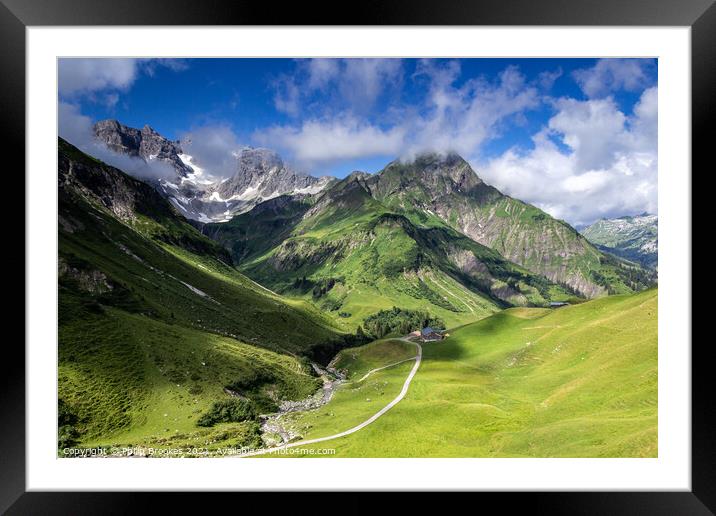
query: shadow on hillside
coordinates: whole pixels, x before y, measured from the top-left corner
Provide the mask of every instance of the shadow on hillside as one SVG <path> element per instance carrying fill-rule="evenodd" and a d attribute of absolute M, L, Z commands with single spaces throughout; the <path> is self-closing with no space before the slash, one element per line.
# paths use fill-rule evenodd
<path fill-rule="evenodd" d="M 474 335 L 474 345 L 479 346 L 481 336 L 487 337 L 504 331 L 516 323 L 519 319 L 504 312 L 499 312 L 491 316 L 476 322 L 462 326 L 453 330 L 448 330 L 451 336 L 442 341 L 423 344 L 423 351 L 425 360 L 460 360 L 471 354 L 469 349 L 472 344 L 466 343 L 465 338 L 459 338 L 469 331 L 469 335 Z"/>

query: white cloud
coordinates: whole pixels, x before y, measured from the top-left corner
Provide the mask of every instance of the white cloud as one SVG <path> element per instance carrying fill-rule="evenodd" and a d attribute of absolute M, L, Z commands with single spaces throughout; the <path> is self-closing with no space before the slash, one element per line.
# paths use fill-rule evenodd
<path fill-rule="evenodd" d="M 372 156 L 391 155 L 406 158 L 425 151 L 456 151 L 467 156 L 477 154 L 482 143 L 499 135 L 505 121 L 539 105 L 540 97 L 536 86 L 527 83 L 524 76 L 514 67 L 507 67 L 494 82 L 478 79 L 469 80 L 458 87 L 455 83 L 460 75 L 460 67 L 458 61 L 450 61 L 438 66 L 431 60 L 424 60 L 419 64 L 413 80 L 427 80 L 427 94 L 421 106 L 401 107 L 382 114 L 387 123 L 370 122 L 350 109 L 328 116 L 310 118 L 298 124 L 281 125 L 259 130 L 254 135 L 254 140 L 263 145 L 280 149 L 307 168 L 341 160 Z M 394 60 L 350 60 L 346 63 L 333 60 L 319 60 L 312 64 L 308 83 L 317 88 L 336 87 L 336 77 L 364 93 L 366 99 L 375 99 L 387 75 L 398 81 L 398 62 Z M 293 104 L 302 101 L 301 96 L 285 94 L 280 100 L 283 112 L 297 112 L 298 107 Z M 342 99 L 350 99 L 350 93 L 342 90 Z M 351 107 L 361 101 L 350 101 Z M 296 84 L 288 82 L 285 87 Z"/>
<path fill-rule="evenodd" d="M 617 90 L 638 91 L 644 88 L 648 83 L 649 79 L 647 69 L 650 65 L 651 61 L 643 59 L 600 59 L 593 68 L 577 70 L 573 71 L 573 76 L 586 95 L 592 98 L 605 96 Z"/>
<path fill-rule="evenodd" d="M 588 224 L 601 217 L 612 217 L 643 212 L 657 213 L 657 114 L 656 109 L 657 87 L 644 90 L 632 116 L 622 114 L 611 98 L 582 101 L 563 98 L 554 104 L 559 110 L 549 121 L 546 127 L 533 138 L 534 148 L 525 152 L 511 149 L 478 169 L 478 175 L 509 195 L 532 203 L 556 217 L 564 219 L 575 225 Z M 561 140 L 569 149 L 566 153 L 553 139 Z"/>
<path fill-rule="evenodd" d="M 301 105 L 301 95 L 299 87 L 293 79 L 289 78 L 283 78 L 274 83 L 274 106 L 278 111 L 295 117 L 299 114 Z"/>
<path fill-rule="evenodd" d="M 351 58 L 349 59 L 313 59 L 299 61 L 294 74 L 281 76 L 273 83 L 274 93 L 274 105 L 276 109 L 291 116 L 296 116 L 310 105 L 322 110 L 332 106 L 353 113 L 364 113 L 372 108 L 382 95 L 401 84 L 402 78 L 402 64 L 400 59 L 369 59 Z M 320 103 L 312 102 L 311 95 L 318 91 L 325 95 Z"/>
<path fill-rule="evenodd" d="M 58 107 L 58 131 L 60 136 L 86 153 L 133 176 L 143 179 L 173 178 L 177 174 L 170 165 L 159 161 L 145 162 L 144 160 L 113 152 L 104 145 L 95 140 L 93 133 L 93 121 L 88 117 L 80 113 L 78 106 L 60 101 Z"/>
<path fill-rule="evenodd" d="M 196 164 L 213 175 L 221 177 L 231 177 L 237 172 L 237 165 L 234 153 L 243 147 L 235 133 L 226 125 L 209 125 L 196 128 L 182 135 L 182 150 L 193 157 Z"/>
<path fill-rule="evenodd" d="M 111 58 L 61 58 L 58 63 L 58 79 L 59 93 L 64 96 L 73 96 L 107 89 L 120 90 L 126 90 L 134 81 L 137 75 L 138 63 L 137 59 Z"/>
<path fill-rule="evenodd" d="M 511 117 L 519 115 L 538 106 L 541 101 L 536 87 L 527 83 L 525 77 L 514 67 L 508 67 L 499 75 L 495 83 L 480 79 L 470 79 L 458 88 L 454 84 L 460 73 L 459 63 L 452 61 L 441 67 L 435 65 L 433 61 L 425 60 L 419 68 L 417 74 L 427 76 L 430 82 L 426 113 L 412 121 L 411 133 L 414 135 L 407 147 L 408 154 L 425 151 L 456 151 L 467 156 L 478 154 L 483 143 L 500 135 L 503 124 Z"/>
<path fill-rule="evenodd" d="M 92 95 L 98 92 L 112 92 L 107 100 L 118 99 L 117 92 L 127 91 L 142 72 L 152 76 L 158 67 L 165 67 L 176 72 L 182 71 L 188 68 L 186 61 L 179 59 L 146 59 L 124 58 L 60 58 L 58 62 L 58 89 L 61 96 L 67 98 L 74 98 L 84 95 Z"/>
<path fill-rule="evenodd" d="M 381 95 L 386 91 L 396 86 L 401 82 L 402 72 L 401 60 L 396 59 L 347 59 L 342 61 L 343 67 L 340 72 L 339 89 L 342 98 L 347 100 L 355 111 L 364 111 L 370 109 Z"/>
<path fill-rule="evenodd" d="M 285 151 L 300 165 L 305 167 L 372 155 L 396 155 L 400 153 L 405 135 L 401 127 L 384 130 L 372 125 L 362 123 L 349 115 L 341 118 L 328 121 L 310 120 L 297 127 L 289 126 L 276 126 L 255 134 L 254 138 L 258 143 Z"/>
<path fill-rule="evenodd" d="M 602 170 L 592 170 L 579 175 L 566 177 L 563 181 L 562 185 L 565 191 L 574 194 L 583 194 L 598 189 L 602 188 L 609 182 L 609 172 Z"/>
<path fill-rule="evenodd" d="M 319 58 L 309 60 L 306 65 L 308 73 L 307 86 L 310 89 L 323 89 L 330 83 L 339 77 L 340 71 L 340 61 L 336 59 L 330 59 Z"/>
<path fill-rule="evenodd" d="M 549 120 L 548 127 L 556 134 L 563 135 L 563 142 L 577 155 L 578 165 L 581 169 L 592 169 L 605 166 L 613 160 L 614 153 L 620 148 L 627 144 L 622 137 L 626 129 L 625 125 L 626 117 L 617 107 L 611 98 L 583 102 L 573 99 L 561 99 L 555 102 L 558 113 Z"/>

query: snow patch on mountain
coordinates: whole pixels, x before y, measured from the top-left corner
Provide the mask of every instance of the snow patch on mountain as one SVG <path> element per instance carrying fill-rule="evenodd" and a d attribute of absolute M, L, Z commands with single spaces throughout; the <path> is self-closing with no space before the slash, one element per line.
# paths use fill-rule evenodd
<path fill-rule="evenodd" d="M 248 211 L 261 202 L 283 195 L 301 194 L 306 195 L 316 195 L 336 179 L 329 177 L 317 178 L 294 170 L 285 165 L 278 153 L 268 149 L 247 147 L 233 154 L 237 161 L 236 172 L 232 177 L 222 178 L 214 175 L 198 163 L 194 156 L 184 152 L 179 142 L 166 139 L 148 125 L 140 130 L 125 126 L 114 120 L 106 120 L 96 123 L 94 130 L 96 139 L 107 146 L 111 151 L 149 161 L 161 161 L 173 167 L 176 172 L 176 177 L 158 178 L 151 182 L 185 217 L 206 223 L 213 222 L 226 222 L 234 216 Z"/>

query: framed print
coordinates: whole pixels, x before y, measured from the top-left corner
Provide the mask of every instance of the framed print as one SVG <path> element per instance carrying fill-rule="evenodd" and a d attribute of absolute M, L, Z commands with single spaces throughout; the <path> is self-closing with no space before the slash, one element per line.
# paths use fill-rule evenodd
<path fill-rule="evenodd" d="M 436 5 L 358 7 L 351 20 L 314 20 L 244 4 L 217 3 L 212 9 L 156 1 L 134 11 L 79 1 L 3 3 L 6 74 L 2 77 L 7 151 L 25 171 L 26 346 L 2 402 L 7 419 L 2 471 L 3 507 L 10 514 L 72 512 L 79 504 L 128 511 L 127 491 L 239 491 L 260 503 L 264 491 L 530 491 L 521 500 L 564 512 L 711 513 L 715 503 L 704 350 L 692 341 L 691 169 L 706 158 L 704 129 L 713 110 L 715 8 L 708 1 L 648 8 L 640 3 L 522 4 Z M 77 491 L 115 491 L 90 496 Z"/>

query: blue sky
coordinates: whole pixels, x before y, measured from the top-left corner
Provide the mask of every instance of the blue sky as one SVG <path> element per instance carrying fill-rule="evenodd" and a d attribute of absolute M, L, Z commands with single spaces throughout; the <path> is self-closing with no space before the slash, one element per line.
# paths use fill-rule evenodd
<path fill-rule="evenodd" d="M 455 150 L 468 159 L 481 177 L 502 189 L 574 223 L 585 223 L 588 219 L 656 210 L 656 113 L 657 61 L 649 59 L 477 59 L 174 59 L 61 59 L 59 65 L 60 133 L 80 141 L 80 125 L 111 117 L 136 128 L 148 124 L 168 138 L 192 140 L 192 152 L 201 163 L 226 163 L 210 153 L 227 153 L 246 145 L 271 147 L 297 168 L 315 175 L 329 174 L 341 177 L 354 170 L 377 171 L 394 158 L 408 158 L 418 152 Z M 220 176 L 232 173 L 230 169 L 216 171 Z M 618 192 L 628 187 L 633 195 Z"/>

